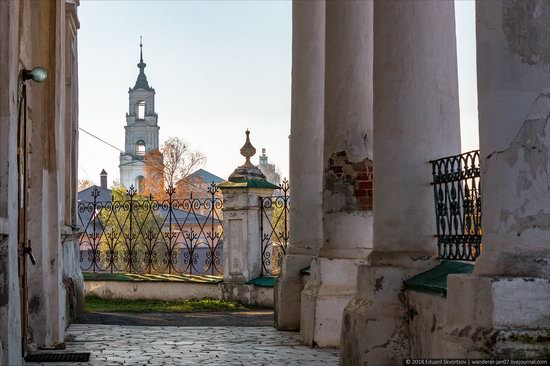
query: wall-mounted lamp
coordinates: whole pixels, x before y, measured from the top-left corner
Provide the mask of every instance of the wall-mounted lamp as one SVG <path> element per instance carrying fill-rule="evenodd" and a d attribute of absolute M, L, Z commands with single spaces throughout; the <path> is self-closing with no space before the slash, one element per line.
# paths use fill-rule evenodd
<path fill-rule="evenodd" d="M 39 67 L 35 67 L 31 70 L 23 70 L 22 73 L 22 77 L 23 81 L 29 80 L 30 79 L 34 81 L 35 82 L 40 83 L 47 79 L 47 72 L 45 68 L 38 66 Z"/>

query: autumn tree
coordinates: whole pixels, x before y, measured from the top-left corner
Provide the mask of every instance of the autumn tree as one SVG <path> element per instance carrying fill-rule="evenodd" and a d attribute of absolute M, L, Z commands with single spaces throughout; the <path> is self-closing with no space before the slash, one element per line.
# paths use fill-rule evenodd
<path fill-rule="evenodd" d="M 120 188 L 121 186 L 120 180 L 118 179 L 116 179 L 112 181 L 111 188 L 112 189 Z"/>
<path fill-rule="evenodd" d="M 155 150 L 151 152 L 147 152 L 144 158 L 145 168 L 145 176 L 143 184 L 143 194 L 146 196 L 150 195 L 157 200 L 163 200 L 166 195 L 164 183 L 164 169 L 163 156 L 159 150 Z"/>
<path fill-rule="evenodd" d="M 79 192 L 85 189 L 94 185 L 92 181 L 88 179 L 80 179 L 78 182 L 78 192 Z"/>
<path fill-rule="evenodd" d="M 153 152 L 146 156 L 145 161 L 146 165 L 145 182 L 149 182 L 145 189 L 148 194 L 152 194 L 157 200 L 164 196 L 164 188 L 171 185 L 177 189 L 177 196 L 182 197 L 186 196 L 194 185 L 189 177 L 190 173 L 201 166 L 206 162 L 206 157 L 200 152 L 192 149 L 184 141 L 177 137 L 170 137 L 161 147 L 160 152 Z"/>

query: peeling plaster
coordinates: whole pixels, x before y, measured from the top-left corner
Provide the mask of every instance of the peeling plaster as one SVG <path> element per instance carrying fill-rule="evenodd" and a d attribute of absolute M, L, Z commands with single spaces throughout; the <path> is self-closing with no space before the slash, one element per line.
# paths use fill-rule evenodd
<path fill-rule="evenodd" d="M 499 160 L 516 171 L 517 179 L 514 193 L 519 197 L 526 195 L 539 197 L 550 192 L 550 105 L 550 92 L 544 92 L 537 97 L 517 134 L 507 149 L 492 153 L 487 156 L 484 166 L 484 175 L 490 168 L 499 169 Z M 531 211 L 525 206 L 529 201 L 525 200 L 521 207 L 513 209 L 501 209 L 499 217 L 501 229 L 509 233 L 515 232 L 518 237 L 525 231 L 535 229 L 550 231 L 550 214 L 549 209 L 541 209 L 536 212 Z"/>
<path fill-rule="evenodd" d="M 541 210 L 534 215 L 528 215 L 526 216 L 520 215 L 516 212 L 510 212 L 506 210 L 502 210 L 507 213 L 506 214 L 507 217 L 511 216 L 515 219 L 515 223 L 511 224 L 509 228 L 508 232 L 516 232 L 519 237 L 523 231 L 529 229 L 538 229 L 544 231 L 550 232 L 550 212 L 546 213 Z"/>
<path fill-rule="evenodd" d="M 503 4 L 502 27 L 504 34 L 511 52 L 519 56 L 522 62 L 531 65 L 550 64 L 550 32 L 549 22 L 550 16 L 550 2 L 546 0 L 533 1 L 517 0 L 505 0 Z"/>
<path fill-rule="evenodd" d="M 360 161 L 353 162 L 346 151 L 340 151 L 332 154 L 329 159 L 324 175 L 324 191 L 330 200 L 325 201 L 329 203 L 330 209 L 326 210 L 327 213 L 340 212 L 352 213 L 357 211 L 366 210 L 372 210 L 372 202 L 373 198 L 372 181 L 373 177 L 372 166 L 372 160 L 366 158 Z"/>

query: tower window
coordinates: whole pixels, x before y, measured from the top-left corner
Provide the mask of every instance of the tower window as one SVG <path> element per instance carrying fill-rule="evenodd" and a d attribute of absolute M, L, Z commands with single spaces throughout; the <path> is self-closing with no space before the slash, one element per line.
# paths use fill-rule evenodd
<path fill-rule="evenodd" d="M 145 102 L 143 101 L 141 101 L 137 103 L 137 111 L 138 119 L 143 120 L 145 115 Z"/>
<path fill-rule="evenodd" d="M 135 155 L 139 157 L 140 156 L 145 156 L 146 148 L 145 143 L 143 140 L 139 140 L 136 142 L 135 149 Z"/>

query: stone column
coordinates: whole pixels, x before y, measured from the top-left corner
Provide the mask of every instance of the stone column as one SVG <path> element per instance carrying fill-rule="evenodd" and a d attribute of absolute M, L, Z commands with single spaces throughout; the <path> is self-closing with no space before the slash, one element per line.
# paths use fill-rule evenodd
<path fill-rule="evenodd" d="M 20 20 L 20 9 L 22 5 L 18 2 L 0 1 L 0 132 L 0 207 L 0 365 L 16 365 L 22 363 L 21 352 L 21 310 L 18 268 L 18 201 L 18 176 L 17 155 L 18 110 L 17 106 L 18 94 L 19 54 Z"/>
<path fill-rule="evenodd" d="M 309 345 L 326 346 L 338 346 L 343 308 L 355 294 L 357 266 L 365 260 L 372 245 L 372 1 L 332 1 L 326 3 L 325 88 L 323 179 L 323 243 L 318 256 L 311 263 L 311 278 L 302 293 L 301 320 L 301 337 L 303 342 Z"/>
<path fill-rule="evenodd" d="M 220 284 L 223 299 L 233 300 L 248 304 L 256 304 L 255 286 L 246 282 L 261 276 L 262 268 L 262 262 L 260 226 L 261 222 L 260 197 L 267 197 L 272 195 L 277 186 L 268 182 L 262 172 L 250 162 L 250 158 L 255 154 L 256 150 L 251 144 L 249 138 L 249 131 L 247 130 L 246 144 L 241 149 L 241 154 L 246 157 L 246 162 L 235 170 L 226 182 L 219 185 L 223 195 L 224 209 L 223 207 L 224 282 Z"/>
<path fill-rule="evenodd" d="M 547 0 L 517 1 L 490 1 L 476 2 L 477 60 L 482 200 L 483 250 L 476 263 L 474 274 L 467 276 L 453 276 L 449 278 L 448 299 L 452 311 L 458 310 L 449 329 L 458 329 L 467 336 L 460 339 L 463 353 L 475 357 L 492 357 L 527 358 L 548 356 L 548 346 L 543 340 L 550 332 L 550 179 L 550 4 Z M 482 337 L 470 339 L 469 329 L 483 329 Z M 490 339 L 492 347 L 479 348 Z"/>
<path fill-rule="evenodd" d="M 300 271 L 310 265 L 312 258 L 316 255 L 322 243 L 322 187 L 323 165 L 322 153 L 323 149 L 324 93 L 324 59 L 325 5 L 324 1 L 293 1 L 293 26 L 292 103 L 290 149 L 290 175 L 292 202 L 290 209 L 290 239 L 286 254 L 283 259 L 281 275 L 277 279 L 274 293 L 275 299 L 275 325 L 278 329 L 293 330 L 300 329 L 301 292 L 304 286 Z"/>
<path fill-rule="evenodd" d="M 509 276 L 550 277 L 550 123 L 550 3 L 543 0 L 533 0 L 519 3 L 490 1 L 477 4 L 477 55 L 480 145 L 482 176 L 483 192 L 482 199 L 483 253 L 476 265 L 476 273 L 480 275 Z"/>
<path fill-rule="evenodd" d="M 409 0 L 405 1 L 376 1 L 374 7 L 374 169 L 375 173 L 374 186 L 374 247 L 367 264 L 360 267 L 357 279 L 357 295 L 346 307 L 343 319 L 341 365 L 398 365 L 409 353 L 407 310 L 403 292 L 403 280 L 436 264 L 435 218 L 430 160 L 460 153 L 460 132 L 454 6 L 452 1 Z"/>

